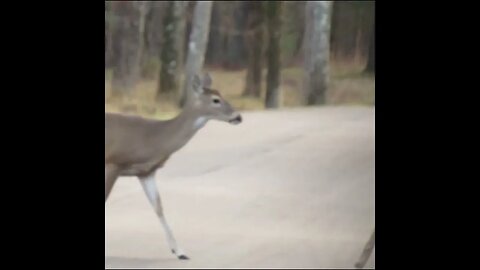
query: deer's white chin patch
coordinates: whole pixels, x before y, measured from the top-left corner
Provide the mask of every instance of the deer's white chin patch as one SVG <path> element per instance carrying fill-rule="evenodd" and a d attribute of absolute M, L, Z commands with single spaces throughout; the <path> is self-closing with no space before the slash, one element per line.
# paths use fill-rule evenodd
<path fill-rule="evenodd" d="M 208 120 L 208 118 L 204 117 L 200 117 L 196 119 L 194 123 L 194 129 L 198 129 L 203 127 L 206 123 Z"/>

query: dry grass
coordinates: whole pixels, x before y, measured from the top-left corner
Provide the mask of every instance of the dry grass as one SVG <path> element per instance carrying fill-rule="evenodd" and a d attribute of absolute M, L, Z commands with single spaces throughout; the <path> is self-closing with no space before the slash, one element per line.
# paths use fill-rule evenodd
<path fill-rule="evenodd" d="M 172 101 L 155 102 L 156 80 L 145 80 L 140 82 L 130 98 L 113 96 L 110 86 L 110 77 L 106 72 L 105 89 L 106 100 L 105 107 L 105 111 L 127 113 L 143 115 L 148 117 L 160 119 L 170 118 L 178 113 L 178 109 Z M 362 73 L 358 68 L 355 68 L 333 65 L 329 88 L 327 92 L 327 100 L 328 104 L 337 105 L 370 105 L 374 104 L 375 82 L 374 76 Z M 211 73 L 213 80 L 213 88 L 218 89 L 222 94 L 233 106 L 239 110 L 260 110 L 264 109 L 263 99 L 265 94 L 263 93 L 260 99 L 255 98 L 243 97 L 241 95 L 245 86 L 246 71 L 237 71 L 207 70 Z M 302 69 L 298 67 L 288 68 L 282 70 L 281 93 L 281 102 L 283 107 L 292 107 L 301 106 L 300 96 L 302 87 L 303 75 Z M 267 88 L 264 82 L 262 89 Z"/>

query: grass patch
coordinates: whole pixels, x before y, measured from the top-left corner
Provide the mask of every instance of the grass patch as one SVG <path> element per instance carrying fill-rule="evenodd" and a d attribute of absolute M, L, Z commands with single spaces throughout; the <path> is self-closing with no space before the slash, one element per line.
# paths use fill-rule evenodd
<path fill-rule="evenodd" d="M 166 119 L 174 117 L 180 111 L 173 101 L 164 100 L 159 102 L 155 100 L 155 93 L 157 85 L 156 80 L 149 79 L 139 82 L 136 88 L 128 98 L 124 97 L 120 98 L 112 95 L 112 90 L 110 86 L 111 76 L 111 72 L 106 70 L 105 89 L 106 100 L 105 105 L 105 110 L 109 112 L 117 112 L 140 115 L 151 118 L 160 119 Z M 327 104 L 336 105 L 373 105 L 375 96 L 375 78 L 373 74 L 363 73 L 361 69 L 357 68 L 347 68 L 343 66 L 337 66 L 333 65 L 331 71 L 331 75 L 329 87 L 327 94 Z M 265 80 L 262 84 L 262 94 L 260 98 L 245 97 L 241 96 L 245 86 L 246 70 L 238 71 L 208 70 L 212 76 L 213 80 L 213 88 L 219 90 L 226 99 L 236 108 L 243 111 L 248 110 L 260 110 L 264 109 L 264 100 L 266 85 Z M 281 102 L 283 107 L 296 107 L 301 106 L 301 96 L 303 84 L 303 71 L 301 67 L 292 67 L 282 69 L 281 90 Z M 266 78 L 266 69 L 264 72 L 264 78 Z"/>

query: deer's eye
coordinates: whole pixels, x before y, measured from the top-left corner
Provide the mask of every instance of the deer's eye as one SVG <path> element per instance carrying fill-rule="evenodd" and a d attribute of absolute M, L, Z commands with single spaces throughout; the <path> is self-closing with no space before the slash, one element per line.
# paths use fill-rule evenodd
<path fill-rule="evenodd" d="M 220 103 L 220 99 L 215 98 L 211 101 L 213 101 L 213 103 L 218 104 Z"/>

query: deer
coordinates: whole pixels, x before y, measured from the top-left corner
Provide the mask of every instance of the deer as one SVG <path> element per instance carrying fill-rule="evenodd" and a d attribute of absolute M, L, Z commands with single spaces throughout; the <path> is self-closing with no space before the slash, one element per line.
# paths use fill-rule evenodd
<path fill-rule="evenodd" d="M 218 91 L 211 88 L 212 82 L 211 76 L 207 73 L 201 79 L 199 75 L 194 75 L 192 82 L 192 89 L 188 89 L 187 97 L 181 112 L 171 120 L 159 120 L 149 119 L 138 116 L 115 113 L 105 113 L 105 204 L 118 177 L 135 177 L 140 183 L 163 228 L 171 252 L 181 260 L 189 260 L 189 258 L 179 246 L 165 217 L 160 196 L 157 188 L 155 176 L 157 171 L 161 169 L 172 155 L 184 147 L 201 128 L 210 120 L 216 120 L 236 125 L 242 123 L 242 116 L 221 95 Z"/>

